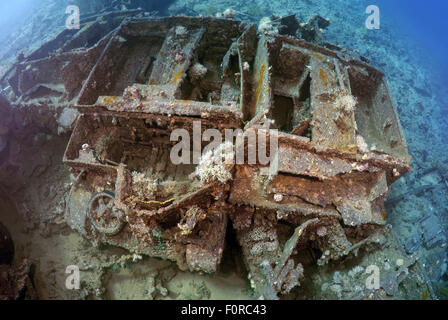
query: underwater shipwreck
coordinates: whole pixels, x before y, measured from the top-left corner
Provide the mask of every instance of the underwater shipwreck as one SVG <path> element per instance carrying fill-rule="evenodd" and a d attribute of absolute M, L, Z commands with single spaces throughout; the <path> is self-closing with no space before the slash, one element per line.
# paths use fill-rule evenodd
<path fill-rule="evenodd" d="M 402 250 L 392 231 L 386 225 L 386 201 L 390 185 L 411 170 L 410 157 L 395 106 L 383 73 L 371 66 L 366 58 L 323 41 L 315 31 L 330 23 L 316 15 L 305 25 L 299 24 L 294 16 L 272 19 L 261 27 L 253 23 L 214 17 L 145 17 L 138 9 L 83 17 L 80 30 L 66 30 L 28 56 L 21 56 L 0 80 L 0 86 L 7 95 L 0 100 L 1 127 L 14 128 L 2 135 L 1 153 L 3 169 L 17 153 L 13 141 L 21 141 L 22 128 L 11 124 L 19 117 L 37 126 L 72 132 L 62 160 L 71 171 L 72 181 L 64 209 L 65 222 L 94 245 L 103 244 L 124 248 L 131 253 L 174 261 L 180 270 L 213 274 L 219 270 L 230 229 L 240 247 L 254 296 L 269 299 L 281 298 L 300 288 L 309 268 L 318 268 L 362 254 Z M 169 155 L 176 142 L 169 138 L 174 129 L 184 129 L 192 136 L 196 121 L 201 123 L 201 134 L 209 128 L 242 130 L 244 143 L 251 134 L 264 133 L 271 140 L 275 135 L 278 145 L 268 164 L 237 164 L 227 167 L 225 180 L 213 175 L 213 159 L 202 159 L 199 164 L 173 164 Z M 361 290 L 354 298 L 378 298 L 396 295 L 400 283 L 410 276 L 426 282 L 413 255 L 383 277 L 379 287 Z M 8 291 L 13 297 L 31 283 L 27 279 Z M 27 273 L 4 264 L 9 273 L 26 277 Z M 58 121 L 49 121 L 45 114 L 57 114 Z M 303 39 L 295 37 L 298 28 L 302 28 Z M 205 179 L 201 170 L 211 170 Z"/>

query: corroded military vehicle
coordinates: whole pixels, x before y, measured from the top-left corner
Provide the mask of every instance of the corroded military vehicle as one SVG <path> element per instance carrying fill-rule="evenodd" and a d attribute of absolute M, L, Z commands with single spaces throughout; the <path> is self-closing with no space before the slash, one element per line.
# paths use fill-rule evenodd
<path fill-rule="evenodd" d="M 321 265 L 344 258 L 363 247 L 378 244 L 378 232 L 384 227 L 386 214 L 384 204 L 390 184 L 410 170 L 410 158 L 394 104 L 382 72 L 368 65 L 365 59 L 331 45 L 319 46 L 278 31 L 286 28 L 278 26 L 258 32 L 256 24 L 224 19 L 196 17 L 135 17 L 138 12 L 120 12 L 82 20 L 81 30 L 67 30 L 13 67 L 2 80 L 9 82 L 14 98 L 13 104 L 59 106 L 79 110 L 79 115 L 63 159 L 75 177 L 66 210 L 67 224 L 95 243 L 105 243 L 125 248 L 132 252 L 175 261 L 180 269 L 213 273 L 218 269 L 225 248 L 226 230 L 233 227 L 240 245 L 254 291 L 266 298 L 273 299 L 297 286 L 309 261 Z M 231 176 L 227 179 L 200 179 L 201 164 L 173 164 L 169 155 L 176 142 L 169 138 L 174 129 L 183 129 L 192 135 L 195 121 L 201 121 L 201 133 L 210 128 L 244 130 L 244 140 L 251 133 L 265 132 L 270 142 L 274 137 L 278 143 L 267 164 L 237 164 L 225 168 Z"/>

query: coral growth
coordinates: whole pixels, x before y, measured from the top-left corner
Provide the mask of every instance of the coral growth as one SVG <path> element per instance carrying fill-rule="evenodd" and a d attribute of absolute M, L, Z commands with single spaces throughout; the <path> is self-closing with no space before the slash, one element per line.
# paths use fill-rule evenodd
<path fill-rule="evenodd" d="M 336 98 L 336 102 L 335 103 L 338 109 L 347 113 L 355 112 L 354 111 L 356 106 L 358 102 L 357 103 L 357 98 L 349 94 L 342 93 Z"/>
<path fill-rule="evenodd" d="M 263 33 L 276 33 L 278 32 L 272 23 L 272 21 L 270 17 L 264 17 L 259 21 L 258 32 Z"/>
<path fill-rule="evenodd" d="M 195 172 L 202 182 L 209 183 L 209 182 L 218 181 L 224 183 L 232 178 L 231 170 L 233 167 L 234 152 L 233 148 L 233 144 L 229 142 L 221 143 L 218 147 L 208 151 L 202 156 L 198 165 Z M 227 161 L 228 159 L 232 159 L 232 161 Z"/>

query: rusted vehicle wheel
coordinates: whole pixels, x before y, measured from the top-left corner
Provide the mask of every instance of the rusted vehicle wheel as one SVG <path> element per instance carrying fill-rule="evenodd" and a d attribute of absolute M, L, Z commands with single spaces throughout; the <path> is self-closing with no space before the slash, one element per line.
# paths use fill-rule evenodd
<path fill-rule="evenodd" d="M 91 223 L 97 231 L 106 235 L 112 236 L 118 234 L 123 228 L 125 224 L 124 214 L 121 210 L 114 208 L 114 201 L 115 195 L 112 191 L 106 190 L 102 192 L 96 192 L 92 197 L 89 202 L 87 213 L 89 219 Z"/>

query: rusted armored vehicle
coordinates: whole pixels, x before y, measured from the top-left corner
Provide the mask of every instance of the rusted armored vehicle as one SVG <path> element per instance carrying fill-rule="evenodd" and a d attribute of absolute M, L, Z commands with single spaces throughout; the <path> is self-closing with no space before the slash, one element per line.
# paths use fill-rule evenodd
<path fill-rule="evenodd" d="M 252 287 L 258 295 L 273 299 L 299 285 L 305 266 L 311 261 L 320 265 L 346 257 L 364 246 L 375 245 L 378 232 L 384 227 L 386 214 L 384 204 L 390 184 L 410 170 L 410 159 L 394 103 L 382 73 L 349 53 L 334 46 L 318 46 L 297 38 L 275 32 L 258 32 L 254 23 L 222 19 L 197 17 L 131 17 L 122 13 L 84 21 L 80 31 L 67 31 L 16 65 L 6 75 L 18 104 L 39 104 L 78 109 L 79 114 L 63 159 L 75 177 L 66 210 L 67 224 L 95 243 L 105 243 L 126 248 L 132 252 L 175 261 L 181 269 L 211 273 L 218 269 L 225 248 L 226 230 L 233 228 L 242 250 Z M 241 129 L 245 160 L 249 157 L 248 137 L 252 134 L 264 133 L 270 147 L 275 142 L 276 148 L 269 148 L 269 163 L 239 163 L 225 168 L 230 175 L 227 179 L 200 179 L 200 164 L 174 164 L 169 156 L 177 142 L 170 138 L 174 129 L 183 129 L 191 138 L 199 121 L 201 134 L 213 127 L 224 134 L 226 129 Z M 186 144 L 192 152 L 201 151 L 208 145 L 203 141 L 195 151 L 192 143 Z"/>

